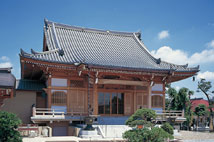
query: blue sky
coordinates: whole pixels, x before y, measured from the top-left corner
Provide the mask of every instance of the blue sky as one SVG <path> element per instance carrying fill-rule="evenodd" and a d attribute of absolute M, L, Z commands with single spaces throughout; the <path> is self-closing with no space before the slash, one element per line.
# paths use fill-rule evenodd
<path fill-rule="evenodd" d="M 142 40 L 154 56 L 163 58 L 162 60 L 179 64 L 184 64 L 189 63 L 189 66 L 195 66 L 200 65 L 200 71 L 198 78 L 203 77 L 210 81 L 214 82 L 214 1 L 210 0 L 157 0 L 159 1 L 151 0 L 139 0 L 133 1 L 129 0 L 110 0 L 106 1 L 102 0 L 80 0 L 76 1 L 70 0 L 38 0 L 34 1 L 26 0 L 0 0 L 0 49 L 0 67 L 13 66 L 13 74 L 18 78 L 20 78 L 20 62 L 18 54 L 19 54 L 21 48 L 28 52 L 32 48 L 37 51 L 42 51 L 44 18 L 53 21 L 73 25 L 100 29 L 122 31 L 133 32 L 142 31 Z M 191 78 L 173 84 L 175 88 L 187 87 L 194 91 L 197 89 L 197 81 L 192 83 Z M 201 94 L 195 94 L 195 97 L 199 97 Z"/>

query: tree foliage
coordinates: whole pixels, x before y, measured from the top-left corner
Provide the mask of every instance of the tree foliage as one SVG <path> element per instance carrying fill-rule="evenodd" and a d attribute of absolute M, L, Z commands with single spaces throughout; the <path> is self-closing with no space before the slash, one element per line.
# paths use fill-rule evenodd
<path fill-rule="evenodd" d="M 195 107 L 195 114 L 198 116 L 205 116 L 207 113 L 207 109 L 205 105 L 203 104 L 199 104 L 199 105 Z"/>
<path fill-rule="evenodd" d="M 173 135 L 174 131 L 173 133 L 173 128 L 170 124 L 166 122 L 167 123 L 164 123 L 161 127 L 162 129 L 172 135 Z"/>
<path fill-rule="evenodd" d="M 189 90 L 190 89 L 184 87 L 182 88 L 178 91 L 174 88 L 171 88 L 169 85 L 169 89 L 168 87 L 167 93 L 169 97 L 168 105 L 167 109 L 170 110 L 184 110 L 185 114 L 185 118 L 188 120 L 184 122 L 184 126 L 185 124 L 187 128 L 190 129 L 191 125 L 193 121 L 193 112 L 191 110 L 191 103 L 190 98 L 194 93 L 193 91 Z"/>
<path fill-rule="evenodd" d="M 21 142 L 22 140 L 20 134 L 17 130 L 18 126 L 19 125 L 21 124 L 21 120 L 18 118 L 17 117 L 15 114 L 7 112 L 1 111 L 0 112 L 0 142 Z"/>
<path fill-rule="evenodd" d="M 150 109 L 144 108 L 143 109 L 139 109 L 131 116 L 129 118 L 126 122 L 126 125 L 128 125 L 134 129 L 130 130 L 129 130 L 124 133 L 123 136 L 125 138 L 130 142 L 163 142 L 167 139 L 170 138 L 170 139 L 174 137 L 163 129 L 162 128 L 154 127 L 154 125 L 152 122 L 156 117 L 157 116 L 155 111 Z M 144 127 L 143 129 L 137 128 L 135 127 L 138 125 L 143 125 Z"/>
<path fill-rule="evenodd" d="M 210 81 L 206 81 L 205 79 L 201 79 L 198 83 L 198 90 L 196 91 L 201 92 L 206 96 L 206 97 L 208 101 L 209 105 L 210 115 L 210 120 L 209 118 L 210 122 L 210 130 L 213 131 L 214 131 L 213 124 L 213 114 L 214 116 L 213 111 L 213 105 L 211 99 L 211 98 L 214 93 L 214 91 L 211 91 L 212 86 Z"/>
<path fill-rule="evenodd" d="M 189 89 L 184 87 L 182 88 L 178 91 L 174 88 L 169 88 L 167 91 L 167 95 L 168 93 L 170 104 L 169 102 L 168 109 L 171 110 L 184 110 L 182 109 L 186 110 L 186 106 L 187 104 L 190 100 L 190 96 L 194 94 L 194 92 L 189 90 Z"/>
<path fill-rule="evenodd" d="M 165 140 L 169 138 L 171 139 L 174 137 L 168 133 L 161 128 L 156 127 L 152 127 L 151 130 L 148 128 L 139 129 L 135 129 L 127 131 L 123 134 L 123 137 L 129 141 L 130 142 L 165 142 Z"/>
<path fill-rule="evenodd" d="M 144 109 L 139 109 L 131 116 L 129 118 L 126 122 L 126 125 L 129 125 L 131 127 L 135 127 L 136 125 L 140 125 L 151 126 L 152 124 L 151 125 L 151 120 L 154 120 L 156 117 L 157 116 L 155 111 L 150 109 L 142 108 Z"/>

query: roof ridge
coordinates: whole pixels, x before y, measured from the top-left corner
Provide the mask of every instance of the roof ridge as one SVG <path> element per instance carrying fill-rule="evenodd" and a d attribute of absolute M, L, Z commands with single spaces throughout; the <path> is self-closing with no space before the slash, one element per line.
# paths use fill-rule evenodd
<path fill-rule="evenodd" d="M 134 37 L 140 45 L 142 48 L 143 46 L 143 50 L 144 48 L 146 52 L 150 57 L 152 57 L 153 60 L 157 63 L 159 59 L 157 59 L 153 56 L 152 55 L 145 45 L 144 44 L 137 36 L 134 32 Z"/>
<path fill-rule="evenodd" d="M 82 27 L 69 25 L 67 24 L 59 23 L 47 20 L 46 18 L 45 20 L 45 24 L 46 30 L 48 26 L 52 26 L 53 22 L 55 26 L 55 27 L 59 27 L 67 29 L 80 30 L 78 31 L 94 32 L 108 34 L 112 34 L 124 36 L 133 36 L 133 34 L 138 34 L 138 36 L 142 34 L 139 32 L 126 32 L 118 31 L 110 30 L 106 30 L 91 28 Z"/>

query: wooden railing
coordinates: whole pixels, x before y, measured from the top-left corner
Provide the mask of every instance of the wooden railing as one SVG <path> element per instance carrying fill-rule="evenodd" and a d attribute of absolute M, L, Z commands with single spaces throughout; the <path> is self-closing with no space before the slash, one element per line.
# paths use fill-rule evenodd
<path fill-rule="evenodd" d="M 162 110 L 158 111 L 159 110 L 156 111 L 157 117 L 158 118 L 164 119 L 169 118 L 173 118 L 184 117 L 184 110 L 182 111 L 166 110 Z"/>
<path fill-rule="evenodd" d="M 85 112 L 64 112 L 64 110 L 63 109 L 59 109 L 43 108 L 39 108 L 33 107 L 32 110 L 32 116 L 35 117 L 39 116 L 46 117 L 46 116 L 49 117 L 62 117 L 62 118 L 66 116 L 85 116 L 89 113 Z"/>

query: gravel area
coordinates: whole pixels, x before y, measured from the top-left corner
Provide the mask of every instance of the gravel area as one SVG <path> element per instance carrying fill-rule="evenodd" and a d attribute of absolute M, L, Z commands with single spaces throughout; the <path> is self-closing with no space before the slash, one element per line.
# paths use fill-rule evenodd
<path fill-rule="evenodd" d="M 180 130 L 179 135 L 175 136 L 175 138 L 181 139 L 185 142 L 214 142 L 214 133 L 204 132 L 187 131 L 186 131 L 181 131 Z"/>

